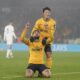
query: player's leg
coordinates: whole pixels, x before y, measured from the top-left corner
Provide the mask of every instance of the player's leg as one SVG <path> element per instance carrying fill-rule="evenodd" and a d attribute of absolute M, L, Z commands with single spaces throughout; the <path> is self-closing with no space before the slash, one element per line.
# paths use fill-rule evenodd
<path fill-rule="evenodd" d="M 49 44 L 48 43 L 45 47 L 46 59 L 47 67 L 50 68 L 52 67 L 52 56 L 51 45 Z"/>
<path fill-rule="evenodd" d="M 45 69 L 42 73 L 43 77 L 50 78 L 51 77 L 51 73 L 50 69 Z"/>
<path fill-rule="evenodd" d="M 9 51 L 10 53 L 9 49 L 7 49 L 6 58 L 9 58 Z"/>
<path fill-rule="evenodd" d="M 28 77 L 32 77 L 33 76 L 36 69 L 34 64 L 29 64 L 26 70 L 25 76 Z"/>
<path fill-rule="evenodd" d="M 26 69 L 26 71 L 25 76 L 28 77 L 32 77 L 34 72 L 33 71 L 32 69 Z"/>
<path fill-rule="evenodd" d="M 12 47 L 12 43 L 10 46 L 10 57 L 13 58 Z"/>
<path fill-rule="evenodd" d="M 47 78 L 51 77 L 51 73 L 50 69 L 49 69 L 43 64 L 42 63 L 39 67 L 39 73 L 40 73 L 42 77 L 46 77 Z"/>
<path fill-rule="evenodd" d="M 7 45 L 7 51 L 6 58 L 10 58 L 10 45 Z"/>

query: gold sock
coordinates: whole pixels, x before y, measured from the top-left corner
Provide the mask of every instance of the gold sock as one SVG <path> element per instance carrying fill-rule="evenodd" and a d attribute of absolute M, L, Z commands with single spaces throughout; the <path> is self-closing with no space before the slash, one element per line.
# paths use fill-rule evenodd
<path fill-rule="evenodd" d="M 47 67 L 51 69 L 52 65 L 52 58 L 48 58 L 47 61 Z"/>

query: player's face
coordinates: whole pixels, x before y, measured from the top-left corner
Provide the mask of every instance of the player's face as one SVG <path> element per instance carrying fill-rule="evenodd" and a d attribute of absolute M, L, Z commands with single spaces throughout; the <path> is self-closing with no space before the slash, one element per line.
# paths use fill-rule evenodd
<path fill-rule="evenodd" d="M 33 35 L 35 37 L 39 37 L 40 35 L 41 34 L 37 31 L 35 31 Z"/>
<path fill-rule="evenodd" d="M 51 11 L 47 10 L 45 10 L 43 14 L 43 16 L 45 19 L 49 19 L 51 16 Z"/>

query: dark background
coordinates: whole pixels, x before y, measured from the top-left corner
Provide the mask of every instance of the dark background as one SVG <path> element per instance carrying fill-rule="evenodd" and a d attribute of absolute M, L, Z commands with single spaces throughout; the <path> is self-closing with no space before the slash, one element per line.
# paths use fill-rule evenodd
<path fill-rule="evenodd" d="M 80 0 L 0 0 L 0 35 L 4 36 L 3 35 L 4 28 L 10 21 L 14 23 L 15 29 L 15 33 L 16 31 L 17 36 L 20 36 L 22 30 L 27 21 L 30 21 L 32 26 L 29 33 L 29 35 L 31 31 L 34 24 L 36 20 L 42 16 L 42 10 L 45 6 L 49 6 L 52 10 L 52 17 L 54 17 L 57 22 L 57 27 L 55 35 L 55 42 L 60 43 L 65 43 L 69 40 L 73 40 L 79 38 L 80 36 Z"/>

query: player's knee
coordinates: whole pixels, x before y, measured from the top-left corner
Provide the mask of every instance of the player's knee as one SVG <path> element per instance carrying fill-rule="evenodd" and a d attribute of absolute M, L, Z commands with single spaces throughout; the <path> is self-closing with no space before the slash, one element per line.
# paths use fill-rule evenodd
<path fill-rule="evenodd" d="M 27 69 L 25 75 L 25 76 L 30 78 L 31 77 L 33 76 L 33 71 L 31 69 Z"/>
<path fill-rule="evenodd" d="M 50 78 L 51 76 L 51 71 L 49 69 L 45 69 L 42 73 L 43 77 Z"/>

